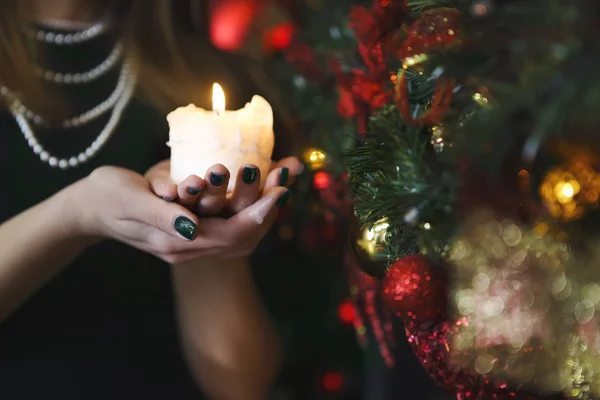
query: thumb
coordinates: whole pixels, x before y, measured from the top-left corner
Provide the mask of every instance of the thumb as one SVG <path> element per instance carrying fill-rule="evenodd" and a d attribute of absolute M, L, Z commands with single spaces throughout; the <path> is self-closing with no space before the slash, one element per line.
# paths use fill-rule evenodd
<path fill-rule="evenodd" d="M 262 225 L 269 227 L 275 220 L 277 209 L 285 205 L 292 193 L 291 190 L 284 187 L 277 187 L 272 189 L 265 194 L 256 202 L 228 220 L 231 225 L 236 227 L 236 232 L 243 236 L 249 232 L 254 231 L 257 225 Z"/>
<path fill-rule="evenodd" d="M 141 222 L 153 227 L 172 236 L 185 239 L 189 241 L 195 239 L 197 233 L 198 219 L 194 214 L 184 207 L 176 203 L 169 203 L 150 194 L 149 194 L 138 204 L 137 211 L 137 219 Z"/>

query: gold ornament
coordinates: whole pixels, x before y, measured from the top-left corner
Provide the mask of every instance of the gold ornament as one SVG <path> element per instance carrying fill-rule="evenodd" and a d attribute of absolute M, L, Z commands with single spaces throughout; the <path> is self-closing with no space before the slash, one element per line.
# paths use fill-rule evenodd
<path fill-rule="evenodd" d="M 597 207 L 600 196 L 600 175 L 597 174 L 592 167 L 582 162 L 576 161 L 565 167 L 556 168 L 548 172 L 539 188 L 540 195 L 545 206 L 553 217 L 564 220 L 576 220 L 581 218 L 587 208 Z"/>
<path fill-rule="evenodd" d="M 383 251 L 386 245 L 387 231 L 389 224 L 385 218 L 375 223 L 372 227 L 368 227 L 361 229 L 360 237 L 358 241 L 358 245 L 371 259 L 376 260 Z"/>

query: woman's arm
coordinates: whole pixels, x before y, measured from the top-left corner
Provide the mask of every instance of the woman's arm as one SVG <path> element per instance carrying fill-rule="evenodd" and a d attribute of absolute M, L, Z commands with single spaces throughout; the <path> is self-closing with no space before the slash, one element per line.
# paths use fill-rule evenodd
<path fill-rule="evenodd" d="M 72 188 L 67 188 L 39 204 L 25 211 L 0 225 L 0 321 L 4 319 L 22 303 L 25 299 L 88 246 L 93 243 L 92 239 L 82 237 L 75 234 L 76 216 L 70 200 Z"/>
<path fill-rule="evenodd" d="M 182 341 L 190 368 L 194 376 L 205 392 L 212 398 L 220 400 L 266 400 L 279 368 L 280 348 L 279 339 L 258 296 L 247 259 L 233 259 L 214 261 L 193 261 L 172 267 L 172 271 L 177 299 Z"/>

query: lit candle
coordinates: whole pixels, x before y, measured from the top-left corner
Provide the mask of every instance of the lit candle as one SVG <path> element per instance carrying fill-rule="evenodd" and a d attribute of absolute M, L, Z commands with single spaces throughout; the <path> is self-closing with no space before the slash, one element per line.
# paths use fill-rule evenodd
<path fill-rule="evenodd" d="M 213 111 L 208 111 L 191 104 L 186 107 L 180 107 L 168 114 L 167 119 L 170 129 L 169 147 L 171 148 L 171 178 L 177 184 L 192 174 L 204 177 L 208 168 L 215 164 L 223 164 L 231 173 L 228 191 L 233 189 L 239 169 L 248 164 L 256 165 L 261 171 L 261 187 L 269 171 L 274 144 L 273 121 L 273 113 L 270 104 L 262 97 L 255 95 L 245 107 L 236 111 L 227 111 L 225 105 L 225 95 L 219 84 L 213 84 Z"/>

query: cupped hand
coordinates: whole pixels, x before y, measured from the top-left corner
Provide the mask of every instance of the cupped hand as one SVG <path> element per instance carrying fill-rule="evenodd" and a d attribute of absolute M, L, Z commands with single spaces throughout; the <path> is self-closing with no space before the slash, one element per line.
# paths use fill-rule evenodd
<path fill-rule="evenodd" d="M 71 188 L 70 200 L 79 212 L 75 228 L 80 235 L 103 237 L 117 240 L 154 255 L 170 263 L 178 263 L 197 258 L 225 258 L 242 257 L 250 255 L 276 218 L 276 209 L 284 204 L 289 196 L 288 190 L 283 187 L 274 187 L 266 188 L 259 200 L 232 217 L 227 219 L 219 218 L 205 218 L 200 222 L 197 216 L 183 205 L 173 202 L 166 202 L 151 191 L 149 182 L 146 178 L 132 171 L 115 167 L 101 167 Z"/>
<path fill-rule="evenodd" d="M 190 175 L 178 185 L 173 184 L 170 178 L 170 161 L 166 160 L 156 165 L 147 172 L 146 177 L 150 182 L 151 188 L 155 194 L 164 200 L 176 202 L 186 207 L 200 216 L 215 216 L 223 211 L 227 214 L 235 214 L 249 206 L 259 199 L 261 178 L 260 171 L 256 166 L 249 164 L 236 171 L 237 175 L 235 188 L 231 194 L 227 194 L 230 172 L 223 165 L 217 164 L 211 167 L 202 178 L 195 175 Z M 276 187 L 289 187 L 303 170 L 303 166 L 296 157 L 289 157 L 272 163 L 270 172 L 264 182 L 263 192 L 267 192 Z"/>

